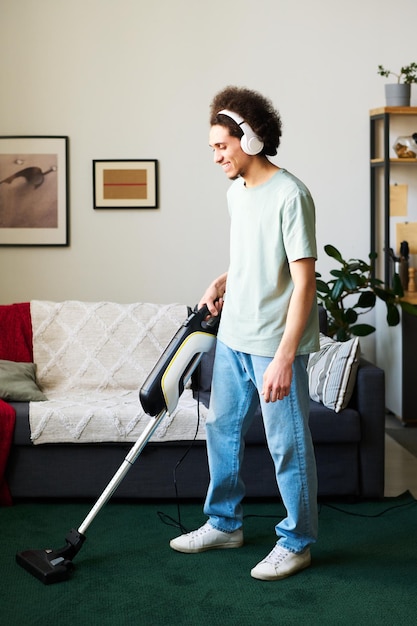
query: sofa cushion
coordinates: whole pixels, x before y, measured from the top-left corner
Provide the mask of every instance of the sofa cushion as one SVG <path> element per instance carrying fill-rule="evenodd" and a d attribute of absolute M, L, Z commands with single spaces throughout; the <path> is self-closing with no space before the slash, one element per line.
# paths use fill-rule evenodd
<path fill-rule="evenodd" d="M 348 407 L 339 413 L 337 421 L 335 418 L 334 411 L 324 406 L 320 403 L 310 400 L 309 425 L 314 444 L 320 443 L 359 443 L 363 435 L 361 427 L 361 417 L 357 410 Z"/>
<path fill-rule="evenodd" d="M 320 333 L 320 350 L 310 355 L 308 363 L 309 387 L 311 399 L 321 403 L 338 413 L 347 406 L 351 397 L 355 383 L 360 353 L 359 341 L 357 337 L 345 342 L 338 342 Z"/>
<path fill-rule="evenodd" d="M 42 392 L 39 388 L 36 382 L 36 365 L 33 363 L 22 363 L 6 360 L 0 360 L 0 398 L 6 401 L 46 401 L 47 397 Z"/>

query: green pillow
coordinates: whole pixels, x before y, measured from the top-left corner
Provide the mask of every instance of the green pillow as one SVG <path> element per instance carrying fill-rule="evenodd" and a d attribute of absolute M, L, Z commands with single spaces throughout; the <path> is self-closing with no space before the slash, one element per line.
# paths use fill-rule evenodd
<path fill-rule="evenodd" d="M 41 392 L 36 382 L 36 365 L 33 363 L 20 363 L 12 361 L 0 360 L 0 398 L 6 401 L 46 401 L 47 397 Z"/>

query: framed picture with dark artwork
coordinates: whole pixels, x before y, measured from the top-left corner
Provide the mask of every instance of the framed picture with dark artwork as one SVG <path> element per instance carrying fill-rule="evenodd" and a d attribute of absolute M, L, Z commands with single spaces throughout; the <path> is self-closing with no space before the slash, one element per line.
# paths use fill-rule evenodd
<path fill-rule="evenodd" d="M 69 246 L 68 235 L 69 208 L 68 203 L 68 136 L 0 136 L 0 246 Z"/>
<path fill-rule="evenodd" d="M 158 193 L 157 160 L 93 160 L 93 179 L 94 209 L 153 209 L 158 208 Z"/>

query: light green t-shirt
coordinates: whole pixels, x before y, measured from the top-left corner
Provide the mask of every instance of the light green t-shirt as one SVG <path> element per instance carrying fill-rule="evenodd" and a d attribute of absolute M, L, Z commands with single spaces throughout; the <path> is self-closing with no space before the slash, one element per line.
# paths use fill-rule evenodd
<path fill-rule="evenodd" d="M 293 290 L 293 284 L 289 269 L 289 263 L 304 258 L 317 257 L 315 233 L 315 207 L 309 191 L 301 181 L 284 169 L 279 169 L 266 183 L 252 188 L 246 188 L 243 179 L 239 178 L 229 188 L 227 196 L 229 212 L 231 219 L 230 248 L 230 265 L 228 271 L 225 299 L 218 335 L 219 339 L 234 350 L 260 356 L 274 356 L 284 332 L 289 301 Z M 317 304 L 314 304 L 296 354 L 306 354 L 319 349 Z"/>

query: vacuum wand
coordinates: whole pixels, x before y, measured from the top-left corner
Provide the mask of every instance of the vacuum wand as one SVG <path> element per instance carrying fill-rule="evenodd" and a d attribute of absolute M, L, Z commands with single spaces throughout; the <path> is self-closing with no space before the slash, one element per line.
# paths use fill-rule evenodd
<path fill-rule="evenodd" d="M 84 544 L 86 531 L 98 513 L 112 496 L 167 413 L 173 413 L 187 382 L 196 368 L 204 352 L 208 352 L 215 342 L 220 316 L 211 317 L 206 305 L 199 309 L 189 310 L 188 317 L 171 340 L 140 389 L 139 396 L 143 409 L 151 418 L 145 429 L 132 447 L 119 468 L 78 529 L 71 529 L 65 538 L 66 544 L 61 549 L 26 550 L 16 554 L 17 563 L 45 584 L 50 584 L 67 580 L 74 566 L 72 560 Z"/>
<path fill-rule="evenodd" d="M 152 436 L 162 420 L 166 416 L 166 411 L 163 411 L 150 421 L 138 440 L 130 450 L 123 462 L 89 513 L 80 526 L 78 530 L 79 534 L 84 534 L 98 513 L 111 497 L 124 478 L 129 470 L 141 453 L 146 444 Z"/>

